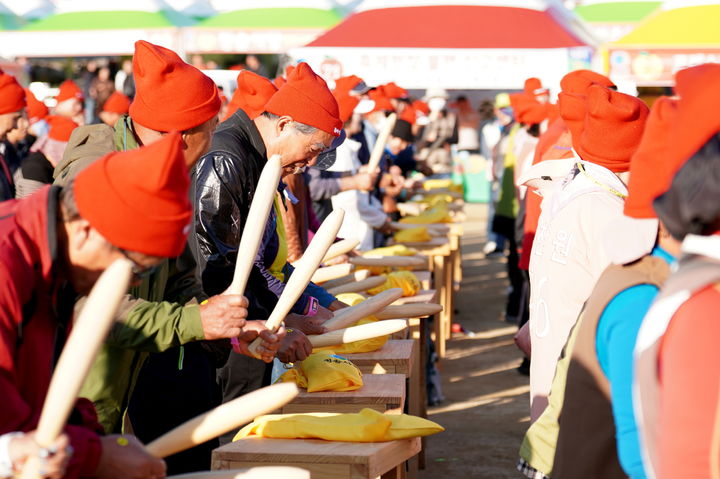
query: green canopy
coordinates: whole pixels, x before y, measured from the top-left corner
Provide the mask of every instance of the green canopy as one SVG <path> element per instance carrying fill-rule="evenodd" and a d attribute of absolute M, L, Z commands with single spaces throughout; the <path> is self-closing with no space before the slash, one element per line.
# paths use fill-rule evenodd
<path fill-rule="evenodd" d="M 335 26 L 343 19 L 343 15 L 335 10 L 327 10 L 312 8 L 259 8 L 237 10 L 219 14 L 198 23 L 196 27 L 225 28 L 246 28 L 257 29 L 288 28 L 329 28 Z"/>
<path fill-rule="evenodd" d="M 636 23 L 641 21 L 660 7 L 662 3 L 661 1 L 632 1 L 630 2 L 608 2 L 583 5 L 576 7 L 574 11 L 581 18 L 585 21 L 593 23 Z"/>
<path fill-rule="evenodd" d="M 85 11 L 54 14 L 33 22 L 21 29 L 25 31 L 61 31 L 94 30 L 128 29 L 135 28 L 141 29 L 154 28 L 167 28 L 193 25 L 194 21 L 188 17 L 178 12 L 169 10 L 153 12 L 141 11 L 119 11 Z"/>

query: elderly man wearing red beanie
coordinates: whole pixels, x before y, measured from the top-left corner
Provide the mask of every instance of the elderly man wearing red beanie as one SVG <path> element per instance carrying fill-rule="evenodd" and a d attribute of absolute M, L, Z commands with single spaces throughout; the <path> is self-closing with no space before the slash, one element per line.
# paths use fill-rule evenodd
<path fill-rule="evenodd" d="M 532 358 L 530 372 L 531 394 L 531 419 L 536 420 L 545 408 L 556 364 L 569 333 L 602 271 L 610 264 L 610 259 L 601 244 L 602 233 L 613 220 L 621 216 L 627 188 L 618 175 L 628 171 L 631 157 L 638 146 L 649 110 L 641 100 L 594 84 L 588 90 L 587 97 L 560 95 L 561 113 L 571 131 L 574 149 L 579 156 L 572 170 L 544 203 L 530 262 L 530 335 L 532 347 Z M 572 109 L 568 108 L 567 99 L 572 100 Z M 578 117 L 577 124 L 571 121 Z"/>
<path fill-rule="evenodd" d="M 138 286 L 132 289 L 119 319 L 125 326 L 119 334 L 110 336 L 103 347 L 81 391 L 96 404 L 100 422 L 108 433 L 124 430 L 123 417 L 134 397 L 135 385 L 142 382 L 138 404 L 158 407 L 151 422 L 141 411 L 133 426 L 134 433 L 146 440 L 153 434 L 144 428 L 156 427 L 167 430 L 215 405 L 214 376 L 216 347 L 220 356 L 228 354 L 229 346 L 211 341 L 234 337 L 242 327 L 245 335 L 257 335 L 260 330 L 267 340 L 278 340 L 266 331 L 262 322 L 244 322 L 247 313 L 245 300 L 239 295 L 217 295 L 200 304 L 207 297 L 195 277 L 195 263 L 188 248 L 174 259 L 164 262 Z M 184 61 L 174 51 L 143 41 L 137 41 L 133 61 L 136 95 L 127 115 L 122 115 L 113 128 L 106 125 L 92 125 L 79 128 L 73 133 L 63 161 L 55 170 L 56 183 L 63 184 L 105 152 L 130 150 L 156 142 L 172 131 L 180 131 L 186 165 L 189 169 L 207 149 L 220 107 L 218 91 L 211 79 Z M 211 444 L 187 453 L 196 467 L 209 469 Z M 151 369 L 156 363 L 162 374 L 140 374 L 147 357 Z M 172 473 L 184 471 L 183 466 L 176 467 L 174 460 L 183 461 L 183 455 L 170 460 L 167 465 Z M 187 392 L 182 401 L 170 394 L 175 386 Z M 266 341 L 265 359 L 271 362 L 274 352 Z M 251 338 L 243 335 L 241 346 Z M 154 396 L 152 401 L 143 400 L 146 395 Z"/>
<path fill-rule="evenodd" d="M 0 70 L 0 141 L 4 141 L 8 132 L 16 127 L 18 120 L 23 116 L 26 105 L 25 92 L 15 78 L 11 75 L 5 73 Z M 15 188 L 11 172 L 9 166 L 6 162 L 4 156 L 0 154 L 0 202 L 14 198 L 15 194 Z"/>
<path fill-rule="evenodd" d="M 184 249 L 191 220 L 191 206 L 188 200 L 189 180 L 182 153 L 180 135 L 173 134 L 146 148 L 124 153 L 109 153 L 82 172 L 65 188 L 47 186 L 27 199 L 10 201 L 0 205 L 0 327 L 5 332 L 0 339 L 0 391 L 4 404 L 0 411 L 0 435 L 12 431 L 30 431 L 36 427 L 57 357 L 73 318 L 73 305 L 78 294 L 87 294 L 104 269 L 117 259 L 125 258 L 132 262 L 136 281 L 147 274 L 165 258 L 177 256 Z M 74 450 L 64 478 L 159 478 L 165 475 L 165 463 L 148 454 L 134 436 L 103 435 L 92 405 L 85 399 L 80 399 L 65 431 Z M 118 325 L 112 335 L 123 328 Z M 141 168 L 144 175 L 135 174 Z"/>
<path fill-rule="evenodd" d="M 283 176 L 298 172 L 304 166 L 313 165 L 320 154 L 333 146 L 333 141 L 340 137 L 342 126 L 336 101 L 322 79 L 306 63 L 301 63 L 289 74 L 287 82 L 268 101 L 262 114 L 253 119 L 241 108 L 219 126 L 214 136 L 210 152 L 201 159 L 196 167 L 195 202 L 195 239 L 197 256 L 204 289 L 209 295 L 223 292 L 232 281 L 237 250 L 252 197 L 261 171 L 268 157 L 278 153 L 282 158 Z M 277 200 L 275 209 L 271 214 L 246 293 L 250 299 L 251 309 L 267 316 L 285 287 L 284 279 L 293 269 L 286 262 L 286 247 L 282 237 L 284 231 L 278 209 L 282 207 Z M 293 316 L 288 318 L 293 331 L 287 333 L 278 357 L 285 362 L 304 359 L 312 350 L 303 332 L 316 333 L 323 330 L 317 324 L 333 315 L 326 308 L 342 307 L 340 303 L 321 288 L 311 284 L 292 309 Z M 261 386 L 265 369 L 262 363 L 233 354 L 219 376 L 225 400 L 230 400 L 243 393 Z M 314 315 L 312 321 L 304 321 L 307 314 Z"/>

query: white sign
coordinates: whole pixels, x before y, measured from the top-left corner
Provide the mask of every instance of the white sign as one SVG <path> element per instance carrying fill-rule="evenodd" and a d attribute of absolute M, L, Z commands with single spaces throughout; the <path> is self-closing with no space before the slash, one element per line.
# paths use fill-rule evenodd
<path fill-rule="evenodd" d="M 539 77 L 545 85 L 551 86 L 559 85 L 559 81 L 569 70 L 568 49 L 444 49 L 305 47 L 291 50 L 289 54 L 295 61 L 307 61 L 315 71 L 329 81 L 339 77 L 354 74 L 363 78 L 368 85 L 377 85 L 393 81 L 404 88 L 419 89 L 438 87 L 449 89 L 522 89 L 525 79 L 529 77 Z"/>

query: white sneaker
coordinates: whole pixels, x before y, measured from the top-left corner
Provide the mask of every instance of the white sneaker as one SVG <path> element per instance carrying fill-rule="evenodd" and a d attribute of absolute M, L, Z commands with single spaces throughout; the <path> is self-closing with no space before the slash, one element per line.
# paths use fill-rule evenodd
<path fill-rule="evenodd" d="M 497 247 L 497 246 L 496 242 L 492 241 L 488 241 L 484 247 L 483 249 L 483 253 L 487 255 L 495 251 Z"/>

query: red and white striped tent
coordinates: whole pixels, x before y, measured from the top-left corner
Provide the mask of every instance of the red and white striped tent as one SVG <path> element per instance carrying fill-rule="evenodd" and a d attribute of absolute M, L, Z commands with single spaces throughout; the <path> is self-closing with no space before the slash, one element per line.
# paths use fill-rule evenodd
<path fill-rule="evenodd" d="M 369 85 L 394 81 L 406 88 L 417 89 L 436 87 L 455 89 L 520 89 L 526 77 L 538 75 L 547 85 L 556 85 L 565 73 L 580 66 L 589 67 L 595 41 L 577 18 L 554 0 L 517 0 L 495 1 L 459 0 L 450 1 L 426 0 L 395 0 L 389 9 L 385 0 L 366 0 L 345 20 L 306 46 L 289 51 L 293 59 L 307 61 L 328 80 L 350 74 L 360 74 Z"/>

